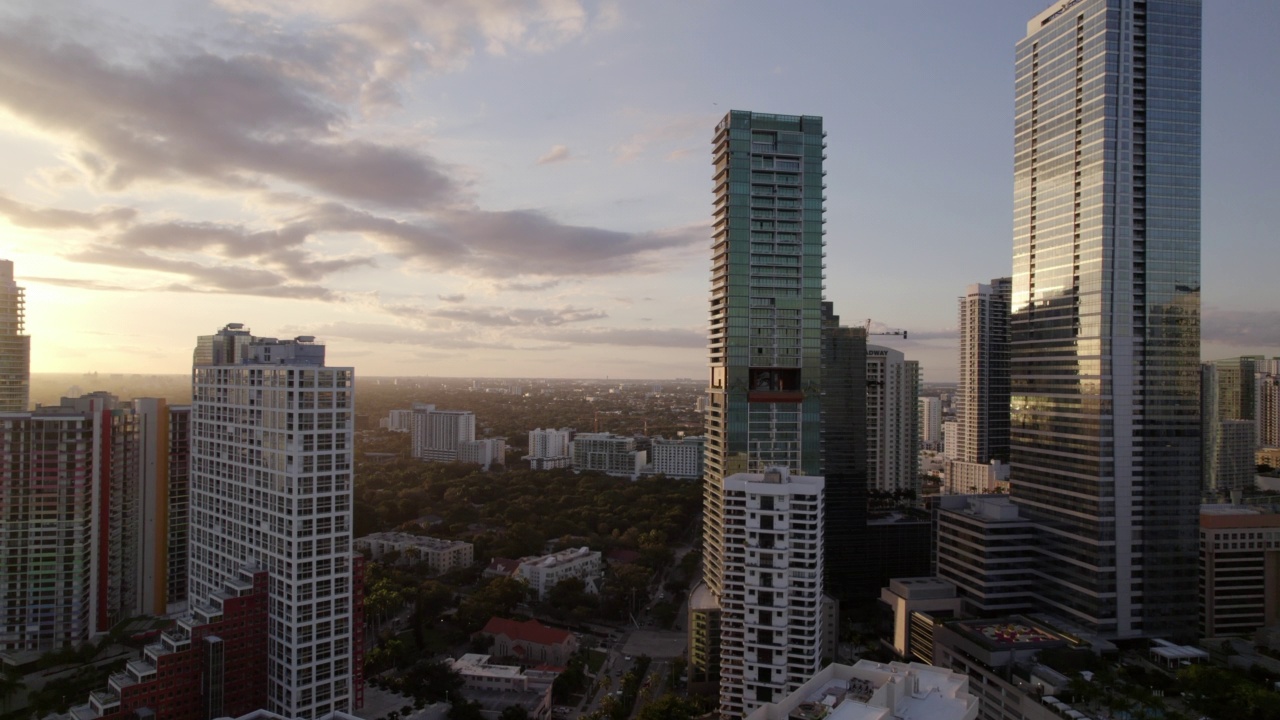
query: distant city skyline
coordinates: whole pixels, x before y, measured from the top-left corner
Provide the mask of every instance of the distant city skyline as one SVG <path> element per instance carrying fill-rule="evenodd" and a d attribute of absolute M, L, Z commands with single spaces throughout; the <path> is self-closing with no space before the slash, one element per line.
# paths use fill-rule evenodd
<path fill-rule="evenodd" d="M 262 336 L 317 335 L 336 364 L 359 366 L 362 376 L 705 378 L 711 191 L 707 129 L 732 108 L 822 115 L 831 138 L 827 162 L 827 296 L 848 323 L 909 330 L 909 338 L 871 338 L 919 361 L 925 382 L 957 381 L 956 299 L 972 281 L 1011 273 L 1013 48 L 1045 0 L 984 0 L 976 3 L 801 5 L 782 13 L 766 2 L 645 2 L 453 3 L 425 11 L 407 0 L 342 0 L 299 7 L 281 0 L 154 3 L 83 1 L 54 4 L 20 0 L 0 10 L 0 255 L 15 262 L 15 281 L 25 289 L 32 372 L 185 373 L 190 366 L 189 328 L 251 321 Z M 1280 354 L 1280 294 L 1270 262 L 1280 210 L 1270 199 L 1270 170 L 1280 159 L 1261 122 L 1280 110 L 1280 98 L 1263 91 L 1280 71 L 1280 53 L 1269 32 L 1280 23 L 1280 5 L 1212 2 L 1205 7 L 1203 125 L 1203 359 Z"/>

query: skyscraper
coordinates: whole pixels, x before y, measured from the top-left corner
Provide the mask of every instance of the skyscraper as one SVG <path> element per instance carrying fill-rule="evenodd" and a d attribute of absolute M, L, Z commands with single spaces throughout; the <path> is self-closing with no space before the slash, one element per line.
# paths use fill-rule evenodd
<path fill-rule="evenodd" d="M 824 136 L 821 118 L 732 111 L 717 125 L 714 141 L 714 203 L 708 404 L 704 486 L 704 592 L 699 612 L 718 606 L 721 650 L 751 642 L 757 631 L 723 604 L 725 593 L 739 588 L 746 578 L 726 572 L 726 477 L 742 472 L 761 473 L 776 466 L 802 476 L 820 476 L 822 363 L 821 351 L 823 274 Z M 714 658 L 737 661 L 738 652 L 692 647 L 691 656 L 704 664 L 690 668 L 694 676 L 715 675 Z M 802 680 L 818 668 L 797 657 L 798 665 L 786 665 L 785 675 Z M 722 712 L 739 715 L 732 688 L 722 683 Z M 721 664 L 720 673 L 740 675 L 740 667 L 727 670 Z M 757 702 L 748 694 L 748 712 Z"/>
<path fill-rule="evenodd" d="M 986 464 L 992 459 L 1007 460 L 1009 451 L 1009 335 L 1011 278 L 996 278 L 989 284 L 973 284 L 959 301 L 960 354 L 959 379 L 956 398 L 959 433 L 958 461 Z"/>
<path fill-rule="evenodd" d="M 269 710 L 288 717 L 313 718 L 356 709 L 362 648 L 353 635 L 359 622 L 351 542 L 352 526 L 354 369 L 324 366 L 325 348 L 308 336 L 287 340 L 252 336 L 241 324 L 230 324 L 213 335 L 199 337 L 194 357 L 191 426 L 189 599 L 196 604 L 239 577 L 244 566 L 268 570 Z"/>
<path fill-rule="evenodd" d="M 903 491 L 919 491 L 919 398 L 920 376 L 918 362 L 907 360 L 902 352 L 882 346 L 868 345 L 866 350 L 867 386 L 866 418 L 869 483 L 871 488 L 886 492 Z"/>
<path fill-rule="evenodd" d="M 1102 633 L 1119 636 L 1184 632 L 1195 625 L 1197 522 L 1200 452 L 1199 385 L 1201 0 L 1076 0 L 1056 3 L 1032 19 L 1016 51 L 1014 267 L 1012 298 L 1011 496 L 1038 528 L 1037 600 L 1049 611 Z"/>
<path fill-rule="evenodd" d="M 15 283 L 13 263 L 9 260 L 0 260 L 0 412 L 23 412 L 29 408 L 30 338 L 24 334 L 25 308 L 24 289 Z"/>
<path fill-rule="evenodd" d="M 843 601 L 854 599 L 858 595 L 879 592 L 878 579 L 866 560 L 868 506 L 866 405 L 867 399 L 867 332 L 865 328 L 841 326 L 831 302 L 822 302 L 823 391 L 821 408 L 826 505 L 825 548 L 825 586 L 829 594 Z"/>

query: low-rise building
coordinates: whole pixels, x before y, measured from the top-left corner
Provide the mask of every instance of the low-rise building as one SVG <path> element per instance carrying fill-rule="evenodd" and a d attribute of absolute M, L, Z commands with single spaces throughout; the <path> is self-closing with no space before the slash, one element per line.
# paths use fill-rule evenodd
<path fill-rule="evenodd" d="M 980 702 L 970 691 L 970 679 L 963 674 L 919 663 L 879 663 L 864 659 L 854 665 L 832 664 L 823 669 L 781 701 L 765 704 L 747 715 L 745 720 L 893 720 L 897 718 L 926 718 L 930 720 L 977 720 Z"/>
<path fill-rule="evenodd" d="M 993 459 L 990 463 L 975 463 L 956 460 L 948 460 L 946 467 L 945 489 L 948 494 L 988 494 L 1008 491 L 1009 487 L 1010 465 Z"/>
<path fill-rule="evenodd" d="M 161 633 L 159 641 L 144 648 L 142 658 L 127 662 L 123 671 L 110 676 L 107 689 L 90 693 L 87 704 L 72 707 L 67 718 L 78 720 L 100 720 L 149 717 L 167 720 L 200 720 L 247 714 L 267 706 L 268 573 L 264 570 L 242 570 L 240 576 L 177 621 L 174 627 Z"/>
<path fill-rule="evenodd" d="M 1200 512 L 1200 590 L 1201 594 L 1200 631 L 1202 637 L 1241 636 L 1250 635 L 1259 629 L 1280 622 L 1280 515 L 1258 506 L 1223 505 L 1202 505 Z"/>
<path fill-rule="evenodd" d="M 519 621 L 493 617 L 477 635 L 493 639 L 492 654 L 501 657 L 516 657 L 526 664 L 541 664 L 565 666 L 578 648 L 578 642 L 573 633 L 561 629 L 548 627 L 535 620 Z"/>
<path fill-rule="evenodd" d="M 581 578 L 588 593 L 597 593 L 601 572 L 601 553 L 585 547 L 580 547 L 561 551 L 550 555 L 522 559 L 514 575 L 530 586 L 539 600 L 545 599 L 549 591 L 559 582 L 571 577 Z"/>
<path fill-rule="evenodd" d="M 473 544 L 458 540 L 441 539 L 398 532 L 380 532 L 357 538 L 354 543 L 356 549 L 370 559 L 381 561 L 391 552 L 398 553 L 395 564 L 406 565 L 425 563 L 432 574 L 442 574 L 451 570 L 468 567 L 474 563 L 474 549 Z"/>
<path fill-rule="evenodd" d="M 1088 716 L 1069 714 L 1074 708 L 1055 700 L 1056 693 L 1065 691 L 1070 679 L 1036 660 L 1041 651 L 1069 647 L 1071 640 L 1045 626 L 1018 615 L 1000 619 L 952 621 L 938 626 L 934 634 L 934 664 L 968 676 L 971 687 L 980 700 L 980 716 L 984 720 L 1060 720 L 1064 717 L 1077 718 Z M 1045 700 L 1054 700 L 1052 708 Z"/>
<path fill-rule="evenodd" d="M 986 616 L 1033 610 L 1032 594 L 1036 586 L 1031 553 L 1035 539 L 1036 525 L 1019 514 L 1018 507 L 1005 495 L 946 495 L 937 497 L 937 575 L 957 586 L 967 614 Z"/>
<path fill-rule="evenodd" d="M 933 663 L 934 630 L 941 620 L 955 618 L 961 613 L 961 603 L 954 584 L 934 577 L 893 578 L 889 586 L 881 590 L 881 602 L 887 605 L 892 617 L 892 635 L 888 642 L 899 657 L 918 660 L 927 663 Z"/>

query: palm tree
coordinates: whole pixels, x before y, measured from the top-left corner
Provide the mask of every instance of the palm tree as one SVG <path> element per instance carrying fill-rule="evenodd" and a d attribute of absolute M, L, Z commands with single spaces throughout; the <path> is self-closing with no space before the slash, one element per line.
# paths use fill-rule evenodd
<path fill-rule="evenodd" d="M 13 696 L 27 687 L 19 671 L 9 666 L 0 677 L 0 694 L 3 698 L 3 706 L 6 713 L 10 710 L 9 704 Z"/>

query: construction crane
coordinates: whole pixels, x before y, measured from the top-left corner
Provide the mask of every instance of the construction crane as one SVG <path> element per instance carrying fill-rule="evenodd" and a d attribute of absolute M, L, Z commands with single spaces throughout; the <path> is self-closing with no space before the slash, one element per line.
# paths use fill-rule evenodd
<path fill-rule="evenodd" d="M 900 329 L 888 329 L 884 331 L 872 331 L 872 319 L 868 317 L 865 327 L 867 335 L 888 336 L 901 336 L 904 340 L 908 339 L 908 331 Z"/>

